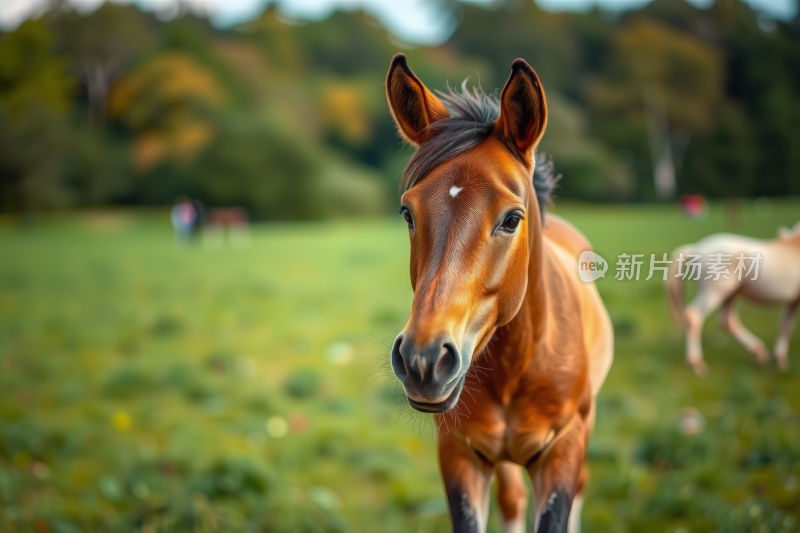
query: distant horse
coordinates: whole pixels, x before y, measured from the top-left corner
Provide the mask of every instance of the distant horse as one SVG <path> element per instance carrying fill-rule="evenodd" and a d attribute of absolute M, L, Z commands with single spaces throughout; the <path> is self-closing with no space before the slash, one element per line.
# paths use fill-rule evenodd
<path fill-rule="evenodd" d="M 221 248 L 224 240 L 224 230 L 227 229 L 230 243 L 233 248 L 245 248 L 250 244 L 249 217 L 249 212 L 243 207 L 233 206 L 235 207 L 217 208 L 209 209 L 207 214 L 203 238 L 205 249 L 214 250 Z"/>
<path fill-rule="evenodd" d="M 668 297 L 673 314 L 678 324 L 687 327 L 686 357 L 696 374 L 703 375 L 708 371 L 703 358 L 701 340 L 702 326 L 707 316 L 720 306 L 720 324 L 762 365 L 770 359 L 765 344 L 741 323 L 733 303 L 739 296 L 758 303 L 783 305 L 784 309 L 774 350 L 774 356 L 779 367 L 784 370 L 789 367 L 788 350 L 792 327 L 800 305 L 800 221 L 791 229 L 781 228 L 777 239 L 763 240 L 729 234 L 717 234 L 709 236 L 696 243 L 679 247 L 673 253 L 673 260 L 667 282 Z M 699 266 L 697 276 L 698 294 L 684 310 L 682 278 L 689 272 L 685 262 L 679 263 L 678 258 L 688 258 L 689 254 L 699 255 Z M 727 278 L 709 273 L 710 256 L 724 255 L 730 264 Z M 736 272 L 740 255 L 745 262 L 747 273 Z M 751 266 L 758 259 L 758 264 Z"/>
<path fill-rule="evenodd" d="M 390 363 L 414 410 L 437 414 L 438 451 L 454 532 L 485 532 L 491 479 L 496 474 L 504 532 L 524 532 L 527 493 L 520 466 L 527 470 L 534 484 L 534 521 L 540 533 L 577 531 L 586 476 L 585 451 L 594 424 L 595 398 L 608 373 L 613 357 L 612 323 L 594 285 L 581 282 L 577 274 L 577 256 L 591 247 L 583 235 L 563 219 L 542 213 L 554 182 L 535 170 L 534 151 L 545 130 L 548 115 L 544 91 L 535 71 L 521 58 L 513 62 L 510 76 L 498 101 L 475 89 L 433 95 L 411 71 L 404 56 L 400 53 L 392 60 L 386 83 L 388 102 L 401 135 L 418 147 L 403 174 L 401 211 L 408 225 L 411 247 L 410 274 L 414 295 L 411 316 L 391 348 Z"/>

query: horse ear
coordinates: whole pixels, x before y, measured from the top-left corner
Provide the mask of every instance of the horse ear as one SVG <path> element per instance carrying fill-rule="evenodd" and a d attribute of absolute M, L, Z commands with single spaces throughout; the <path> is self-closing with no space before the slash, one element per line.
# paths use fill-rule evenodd
<path fill-rule="evenodd" d="M 511 66 L 511 74 L 502 92 L 500 102 L 501 112 L 496 124 L 495 130 L 508 145 L 515 148 L 528 159 L 544 133 L 547 121 L 547 108 L 545 96 L 541 83 L 535 71 L 522 59 L 516 59 Z"/>
<path fill-rule="evenodd" d="M 427 127 L 434 122 L 450 116 L 445 107 L 439 99 L 425 87 L 409 68 L 406 57 L 402 54 L 396 54 L 392 60 L 387 77 L 386 84 L 388 103 L 396 123 L 403 137 L 416 146 L 425 141 Z"/>

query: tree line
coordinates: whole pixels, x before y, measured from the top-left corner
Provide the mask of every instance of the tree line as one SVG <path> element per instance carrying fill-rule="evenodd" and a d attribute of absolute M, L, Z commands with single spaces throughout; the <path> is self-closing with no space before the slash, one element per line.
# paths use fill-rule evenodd
<path fill-rule="evenodd" d="M 738 0 L 718 0 L 703 10 L 683 0 L 657 0 L 641 8 L 614 14 L 597 8 L 584 13 L 554 13 L 541 10 L 532 0 L 486 5 L 450 2 L 436 4 L 442 15 L 458 22 L 452 36 L 441 46 L 408 48 L 366 13 L 338 11 L 323 21 L 289 23 L 272 5 L 251 21 L 226 29 L 215 29 L 205 18 L 187 11 L 146 13 L 131 5 L 107 3 L 90 13 L 81 14 L 64 2 L 53 2 L 43 14 L 0 36 L 0 212 L 35 212 L 78 206 L 118 204 L 159 205 L 185 193 L 212 205 L 243 205 L 260 219 L 284 220 L 388 213 L 396 203 L 399 175 L 412 150 L 400 144 L 385 102 L 383 80 L 391 55 L 403 50 L 417 74 L 432 88 L 456 87 L 465 78 L 490 93 L 503 86 L 512 59 L 523 57 L 538 71 L 547 92 L 550 110 L 549 127 L 541 146 L 564 176 L 557 196 L 595 201 L 646 202 L 692 192 L 712 198 L 800 195 L 800 19 L 773 21 Z M 661 195 L 653 175 L 674 176 L 674 189 Z"/>

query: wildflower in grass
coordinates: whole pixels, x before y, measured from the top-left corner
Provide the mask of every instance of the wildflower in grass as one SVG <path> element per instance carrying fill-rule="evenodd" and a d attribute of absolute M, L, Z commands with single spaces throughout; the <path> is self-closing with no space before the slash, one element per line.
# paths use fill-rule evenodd
<path fill-rule="evenodd" d="M 287 421 L 282 417 L 278 416 L 274 416 L 269 418 L 266 425 L 268 434 L 274 438 L 281 438 L 285 436 L 288 432 L 289 427 Z"/>
<path fill-rule="evenodd" d="M 132 424 L 132 420 L 130 415 L 125 411 L 117 411 L 112 418 L 112 424 L 115 429 L 119 432 L 127 432 L 131 428 Z"/>
<path fill-rule="evenodd" d="M 44 463 L 36 461 L 31 466 L 31 473 L 37 478 L 42 480 L 48 478 L 50 475 L 50 470 L 48 466 Z"/>
<path fill-rule="evenodd" d="M 293 432 L 300 434 L 305 433 L 309 428 L 310 423 L 308 417 L 302 414 L 293 414 L 290 419 L 290 425 Z"/>

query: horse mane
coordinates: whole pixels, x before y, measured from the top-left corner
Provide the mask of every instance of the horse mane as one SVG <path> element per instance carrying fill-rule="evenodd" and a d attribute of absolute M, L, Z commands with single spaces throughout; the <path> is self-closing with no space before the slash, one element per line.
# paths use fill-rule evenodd
<path fill-rule="evenodd" d="M 444 105 L 451 113 L 450 117 L 434 122 L 428 126 L 430 139 L 421 145 L 411 158 L 403 174 L 400 188 L 403 193 L 412 187 L 437 166 L 473 148 L 485 140 L 492 132 L 500 113 L 499 99 L 494 95 L 488 95 L 480 88 L 468 89 L 464 79 L 460 92 L 448 87 L 446 92 L 436 90 Z M 553 161 L 543 153 L 537 153 L 534 158 L 535 163 L 532 179 L 540 209 L 542 220 L 544 219 L 544 207 L 553 207 L 552 192 L 562 176 L 555 174 Z"/>

